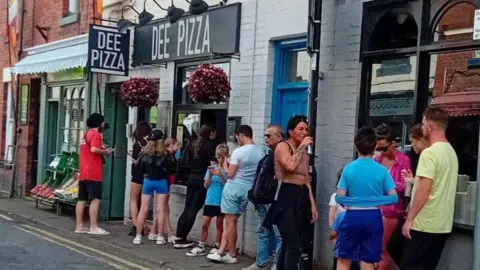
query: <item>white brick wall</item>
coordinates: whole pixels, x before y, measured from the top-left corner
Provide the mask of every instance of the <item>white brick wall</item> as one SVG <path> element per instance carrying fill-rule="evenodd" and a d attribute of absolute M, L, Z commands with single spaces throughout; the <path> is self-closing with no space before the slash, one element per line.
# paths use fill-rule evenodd
<path fill-rule="evenodd" d="M 332 264 L 332 245 L 328 238 L 328 201 L 335 188 L 337 170 L 353 158 L 353 139 L 356 122 L 356 115 L 359 79 L 360 73 L 359 55 L 361 27 L 362 1 L 358 0 L 346 0 L 344 5 L 335 6 L 336 0 L 323 0 L 321 49 L 320 54 L 320 69 L 324 74 L 324 80 L 320 82 L 319 90 L 316 147 L 318 157 L 316 161 L 317 177 L 317 202 L 320 218 L 316 225 L 314 254 L 316 262 L 321 266 L 325 267 Z"/>
<path fill-rule="evenodd" d="M 232 89 L 229 110 L 229 116 L 241 116 L 243 124 L 250 124 L 254 131 L 254 138 L 257 143 L 263 143 L 263 131 L 270 122 L 271 116 L 273 69 L 273 45 L 271 40 L 294 35 L 300 35 L 307 32 L 307 23 L 308 1 L 302 0 L 246 0 L 242 1 L 229 1 L 228 3 L 242 2 L 240 44 L 240 61 L 231 59 L 231 81 Z M 167 69 L 150 67 L 131 71 L 131 76 L 143 76 L 160 79 L 160 94 L 159 101 L 171 101 L 173 97 L 174 76 L 175 66 L 173 62 L 168 62 Z M 257 218 L 253 207 L 249 205 L 248 211 L 239 222 L 239 247 L 248 254 L 254 255 L 256 247 L 256 236 Z M 183 209 L 184 195 L 172 192 L 171 201 L 172 222 L 176 225 L 178 217 Z M 121 6 L 111 6 L 104 10 L 103 18 L 119 18 Z M 153 2 L 147 1 L 147 9 L 158 18 L 164 17 L 165 13 L 158 8 Z M 125 197 L 125 217 L 129 218 L 129 211 L 128 207 L 130 174 L 126 174 L 127 182 L 127 189 Z M 201 226 L 201 218 L 198 218 L 191 236 L 198 239 Z M 109 82 L 119 82 L 126 79 L 122 77 L 109 76 Z M 175 1 L 176 5 L 187 10 L 189 5 L 184 1 Z M 138 1 L 133 3 L 136 9 L 143 10 L 143 1 Z M 170 6 L 170 0 L 158 0 L 159 4 L 165 7 Z M 134 14 L 128 10 L 123 14 L 128 18 L 133 18 Z M 134 123 L 134 110 L 130 110 L 130 123 Z M 218 4 L 219 0 L 209 0 L 208 3 L 212 5 Z M 129 172 L 131 160 L 129 158 L 127 166 Z M 245 222 L 245 229 L 242 228 Z"/>

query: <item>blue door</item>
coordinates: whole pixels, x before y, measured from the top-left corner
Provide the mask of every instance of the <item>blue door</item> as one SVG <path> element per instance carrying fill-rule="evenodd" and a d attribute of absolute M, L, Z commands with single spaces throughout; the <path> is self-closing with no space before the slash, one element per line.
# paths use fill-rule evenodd
<path fill-rule="evenodd" d="M 308 115 L 308 89 L 311 69 L 310 58 L 306 51 L 306 39 L 296 40 L 288 40 L 275 43 L 275 64 L 273 88 L 272 113 L 272 123 L 281 125 L 286 132 L 288 120 L 295 114 Z"/>

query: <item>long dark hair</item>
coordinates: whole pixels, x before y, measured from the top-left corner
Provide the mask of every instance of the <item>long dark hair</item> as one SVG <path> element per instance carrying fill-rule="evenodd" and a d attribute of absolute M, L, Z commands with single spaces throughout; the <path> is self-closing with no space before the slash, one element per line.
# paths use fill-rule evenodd
<path fill-rule="evenodd" d="M 150 125 L 146 122 L 142 122 L 144 121 L 138 123 L 135 130 L 133 134 L 133 137 L 135 141 L 140 142 L 153 131 Z"/>
<path fill-rule="evenodd" d="M 203 143 L 203 141 L 211 139 L 210 138 L 211 133 L 215 131 L 215 129 L 211 126 L 207 124 L 205 124 L 200 128 L 199 135 L 193 142 L 192 144 L 193 148 L 193 154 L 194 158 L 198 158 L 200 149 Z"/>
<path fill-rule="evenodd" d="M 303 122 L 304 123 L 308 125 L 308 119 L 306 116 L 302 115 L 295 115 L 289 119 L 287 126 L 287 139 L 290 138 L 290 131 L 292 131 L 296 128 L 298 124 Z"/>

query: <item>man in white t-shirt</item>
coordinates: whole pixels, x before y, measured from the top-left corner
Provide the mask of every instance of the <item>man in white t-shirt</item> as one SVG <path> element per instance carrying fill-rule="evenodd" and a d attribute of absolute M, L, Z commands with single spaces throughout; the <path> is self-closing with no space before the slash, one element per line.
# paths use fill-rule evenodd
<path fill-rule="evenodd" d="M 223 190 L 221 205 L 221 210 L 226 216 L 226 221 L 227 225 L 222 242 L 221 248 L 215 253 L 206 256 L 212 260 L 227 263 L 237 263 L 236 252 L 237 226 L 238 219 L 246 210 L 248 203 L 248 192 L 253 186 L 258 163 L 263 156 L 264 152 L 261 147 L 255 145 L 253 141 L 253 132 L 251 127 L 247 125 L 241 125 L 236 132 L 236 137 L 240 147 L 234 150 L 230 158 L 229 163 L 225 161 L 224 168 L 227 173 L 228 180 Z M 221 256 L 226 247 L 228 254 Z"/>

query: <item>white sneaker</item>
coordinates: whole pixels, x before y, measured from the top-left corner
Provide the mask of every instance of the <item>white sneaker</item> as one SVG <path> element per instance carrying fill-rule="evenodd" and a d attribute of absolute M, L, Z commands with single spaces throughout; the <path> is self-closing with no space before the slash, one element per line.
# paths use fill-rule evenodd
<path fill-rule="evenodd" d="M 181 238 L 179 238 L 175 236 L 169 236 L 168 239 L 168 243 L 173 244 L 175 245 L 176 241 L 180 239 Z"/>
<path fill-rule="evenodd" d="M 136 245 L 140 245 L 142 242 L 142 236 L 140 235 L 136 235 L 136 236 L 133 240 L 133 244 Z"/>
<path fill-rule="evenodd" d="M 158 237 L 158 236 L 159 235 L 155 234 L 150 233 L 148 236 L 148 240 L 151 241 L 156 241 Z"/>
<path fill-rule="evenodd" d="M 224 263 L 230 264 L 234 264 L 238 262 L 238 259 L 236 257 L 232 257 L 228 252 L 226 255 L 222 257 L 221 261 Z"/>
<path fill-rule="evenodd" d="M 261 270 L 266 269 L 266 265 L 265 267 L 260 267 L 256 265 L 258 264 L 254 263 L 247 268 L 242 268 L 242 270 Z"/>
<path fill-rule="evenodd" d="M 158 236 L 156 240 L 156 244 L 158 245 L 162 245 L 166 244 L 166 238 L 163 236 Z"/>
<path fill-rule="evenodd" d="M 216 248 L 212 248 L 209 253 L 209 254 L 213 254 L 218 253 L 218 250 L 220 249 Z"/>
<path fill-rule="evenodd" d="M 200 246 L 196 246 L 198 247 L 195 247 L 190 251 L 186 253 L 186 256 L 190 257 L 203 256 L 205 255 L 205 248 Z"/>
<path fill-rule="evenodd" d="M 207 259 L 211 260 L 212 261 L 218 262 L 222 262 L 222 256 L 220 254 L 216 253 L 212 253 L 208 255 L 207 254 Z"/>

